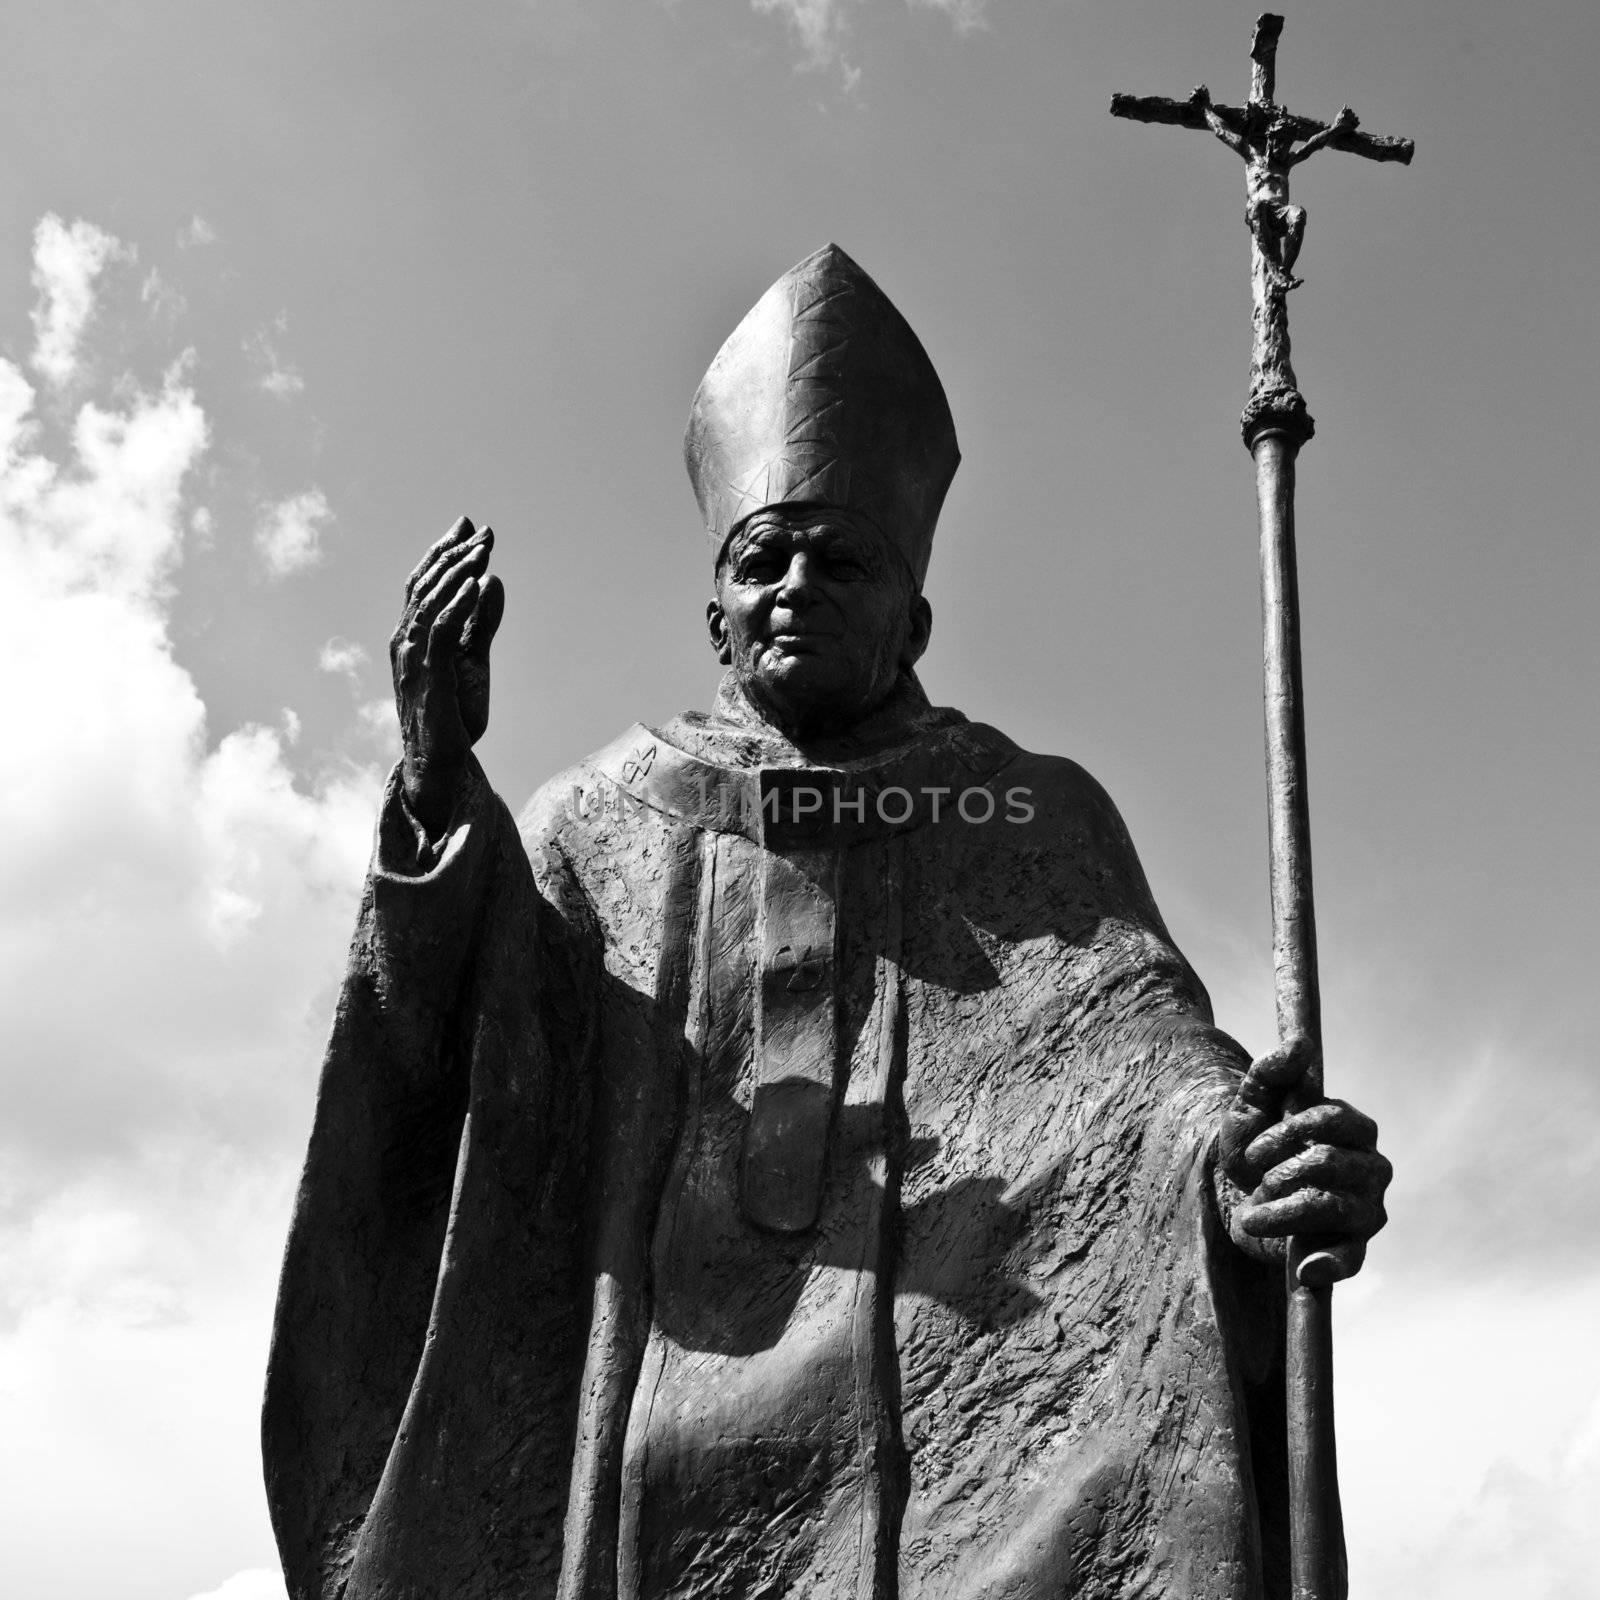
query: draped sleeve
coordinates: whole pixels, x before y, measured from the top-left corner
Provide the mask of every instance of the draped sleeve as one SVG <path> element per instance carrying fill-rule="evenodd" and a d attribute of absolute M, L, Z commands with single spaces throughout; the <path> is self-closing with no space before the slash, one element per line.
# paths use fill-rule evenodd
<path fill-rule="evenodd" d="M 560 912 L 559 862 L 540 856 L 541 885 L 515 823 L 474 762 L 460 803 L 442 839 L 429 842 L 405 809 L 397 773 L 390 778 L 319 1087 L 312 1132 L 282 1269 L 262 1419 L 268 1503 L 293 1600 L 383 1591 L 382 1572 L 406 1561 L 413 1530 L 431 1525 L 407 1503 L 441 1486 L 423 1423 L 439 1398 L 428 1369 L 439 1336 L 499 1271 L 498 1293 L 540 1295 L 546 1330 L 555 1341 L 576 1312 L 575 1188 L 581 1180 L 584 1124 L 582 959 L 573 960 L 571 928 Z M 522 1393 L 522 1415 L 560 1413 L 560 1395 Z M 495 1165 L 515 1172 L 512 1195 L 471 1152 L 495 1143 Z M 544 1376 L 559 1388 L 559 1358 Z M 493 1384 L 483 1385 L 480 1402 L 494 1404 Z"/>

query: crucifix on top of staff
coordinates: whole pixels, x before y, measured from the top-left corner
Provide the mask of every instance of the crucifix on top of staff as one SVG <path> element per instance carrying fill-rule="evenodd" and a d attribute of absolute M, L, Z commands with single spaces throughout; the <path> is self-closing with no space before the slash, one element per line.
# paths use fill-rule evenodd
<path fill-rule="evenodd" d="M 1295 459 L 1315 429 L 1291 365 L 1286 296 L 1300 281 L 1292 273 L 1303 241 L 1306 213 L 1289 199 L 1289 171 L 1322 148 L 1340 149 L 1378 161 L 1410 162 L 1415 148 L 1410 140 L 1366 134 L 1348 105 L 1329 124 L 1294 115 L 1274 101 L 1276 49 L 1284 18 L 1266 13 L 1257 22 L 1250 53 L 1253 68 L 1250 98 L 1243 107 L 1216 105 L 1203 85 L 1184 100 L 1115 94 L 1109 107 L 1115 117 L 1208 130 L 1246 162 L 1246 220 L 1252 239 L 1253 344 L 1249 395 L 1240 421 L 1245 442 L 1255 460 L 1261 555 L 1270 860 L 1276 1004 L 1280 1042 L 1307 1040 L 1316 1064 L 1305 1080 L 1308 1096 L 1321 1093 L 1321 1030 L 1312 885 L 1294 524 Z M 1336 1256 L 1299 1237 L 1288 1250 L 1287 1392 L 1292 1600 L 1343 1600 L 1347 1586 L 1333 1431 L 1331 1285 L 1343 1272 Z"/>

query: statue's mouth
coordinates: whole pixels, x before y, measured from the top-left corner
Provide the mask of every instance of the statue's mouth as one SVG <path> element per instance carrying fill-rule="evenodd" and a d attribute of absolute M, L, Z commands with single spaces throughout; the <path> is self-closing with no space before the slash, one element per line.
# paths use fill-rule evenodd
<path fill-rule="evenodd" d="M 768 641 L 769 645 L 790 652 L 797 650 L 803 652 L 817 649 L 825 642 L 837 639 L 838 634 L 817 630 L 787 631 L 771 635 Z"/>

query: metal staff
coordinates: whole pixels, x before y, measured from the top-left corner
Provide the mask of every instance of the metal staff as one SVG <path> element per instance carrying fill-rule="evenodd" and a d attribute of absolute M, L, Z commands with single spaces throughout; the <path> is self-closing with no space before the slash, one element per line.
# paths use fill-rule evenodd
<path fill-rule="evenodd" d="M 1303 1085 L 1308 1098 L 1321 1095 L 1321 1029 L 1312 882 L 1294 523 L 1295 460 L 1315 429 L 1291 365 L 1286 295 L 1301 282 L 1291 272 L 1302 243 L 1307 213 L 1289 202 L 1289 170 L 1320 149 L 1333 147 L 1379 161 L 1411 162 L 1414 146 L 1410 140 L 1367 135 L 1348 106 L 1328 124 L 1293 115 L 1275 102 L 1275 53 L 1284 18 L 1266 13 L 1257 22 L 1250 53 L 1253 68 L 1250 98 L 1242 108 L 1213 104 L 1204 85 L 1183 100 L 1113 94 L 1112 115 L 1209 131 L 1245 160 L 1254 332 L 1249 395 L 1240 423 L 1256 468 L 1262 579 L 1265 727 L 1276 1006 L 1280 1044 L 1300 1036 L 1311 1041 L 1315 1063 Z M 1336 1467 L 1332 1378 L 1331 1284 L 1340 1272 L 1334 1257 L 1297 1237 L 1287 1251 L 1287 1386 L 1292 1594 L 1295 1600 L 1346 1600 L 1347 1576 Z"/>

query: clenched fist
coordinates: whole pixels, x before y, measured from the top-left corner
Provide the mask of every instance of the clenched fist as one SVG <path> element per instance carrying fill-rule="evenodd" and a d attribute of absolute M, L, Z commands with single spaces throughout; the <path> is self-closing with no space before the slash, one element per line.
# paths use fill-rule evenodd
<path fill-rule="evenodd" d="M 407 579 L 403 612 L 389 645 L 403 749 L 402 772 L 405 799 L 414 816 L 434 838 L 444 831 L 457 802 L 471 749 L 488 725 L 490 690 L 489 650 L 504 613 L 504 589 L 498 577 L 485 577 L 494 537 L 490 527 L 478 529 L 464 516 L 426 554 Z"/>

